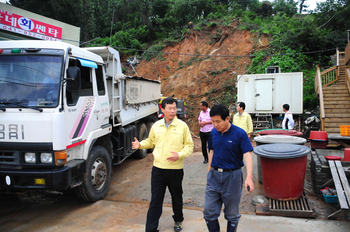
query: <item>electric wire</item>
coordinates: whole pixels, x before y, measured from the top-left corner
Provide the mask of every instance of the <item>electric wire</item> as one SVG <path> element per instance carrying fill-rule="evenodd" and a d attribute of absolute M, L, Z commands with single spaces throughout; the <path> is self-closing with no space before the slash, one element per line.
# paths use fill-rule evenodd
<path fill-rule="evenodd" d="M 215 55 L 203 54 L 195 53 L 197 54 L 181 53 L 161 52 L 157 51 L 153 51 L 137 49 L 120 47 L 116 47 L 110 46 L 113 48 L 117 50 L 125 50 L 141 52 L 152 53 L 156 53 L 160 55 L 170 55 L 189 56 L 193 56 L 197 57 L 201 56 L 206 57 L 266 57 L 289 56 L 300 55 L 311 54 L 328 52 L 333 50 L 337 50 L 334 48 L 323 50 L 304 52 L 291 53 L 281 54 L 261 54 L 241 55 Z M 90 45 L 99 46 L 104 46 L 102 45 L 96 44 L 92 44 Z M 346 48 L 344 47 L 342 48 L 337 48 L 341 50 Z"/>

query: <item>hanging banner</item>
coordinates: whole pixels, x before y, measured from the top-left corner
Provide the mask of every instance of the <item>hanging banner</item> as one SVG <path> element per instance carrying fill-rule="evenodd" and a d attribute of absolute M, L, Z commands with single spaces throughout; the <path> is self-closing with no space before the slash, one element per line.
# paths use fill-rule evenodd
<path fill-rule="evenodd" d="M 19 15 L 6 11 L 0 9 L 0 29 L 1 29 L 28 36 L 33 37 L 40 39 L 52 41 L 62 41 L 62 28 L 42 22 L 35 20 Z"/>

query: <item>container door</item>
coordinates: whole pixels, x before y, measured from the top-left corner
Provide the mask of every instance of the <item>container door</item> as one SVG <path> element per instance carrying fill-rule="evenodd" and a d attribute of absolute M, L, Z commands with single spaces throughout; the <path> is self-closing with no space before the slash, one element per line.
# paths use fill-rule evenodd
<path fill-rule="evenodd" d="M 272 111 L 273 107 L 273 93 L 272 95 L 273 87 L 273 80 L 271 79 L 256 79 L 255 82 L 255 104 L 256 102 L 255 109 L 257 111 Z"/>

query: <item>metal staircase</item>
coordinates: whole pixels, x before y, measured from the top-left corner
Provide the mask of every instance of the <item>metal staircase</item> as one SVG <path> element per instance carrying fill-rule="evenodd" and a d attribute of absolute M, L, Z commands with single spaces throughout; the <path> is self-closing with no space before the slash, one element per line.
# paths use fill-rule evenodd
<path fill-rule="evenodd" d="M 255 115 L 255 120 L 253 120 L 253 129 L 256 130 L 266 129 L 273 128 L 273 124 L 272 115 L 269 113 L 258 113 L 256 114 Z"/>

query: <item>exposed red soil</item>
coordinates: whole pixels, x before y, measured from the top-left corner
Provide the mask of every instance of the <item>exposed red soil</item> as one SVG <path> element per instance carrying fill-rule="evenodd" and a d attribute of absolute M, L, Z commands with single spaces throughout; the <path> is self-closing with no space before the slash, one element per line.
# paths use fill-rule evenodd
<path fill-rule="evenodd" d="M 230 85 L 235 86 L 236 80 L 236 76 L 244 73 L 249 67 L 252 61 L 250 55 L 257 51 L 268 47 L 269 43 L 269 37 L 264 34 L 260 35 L 243 30 L 239 30 L 235 22 L 228 26 L 207 27 L 200 32 L 194 30 L 183 40 L 173 46 L 166 46 L 162 51 L 162 56 L 153 59 L 148 62 L 144 60 L 135 67 L 139 75 L 149 79 L 160 80 L 162 83 L 162 92 L 163 96 L 169 96 L 173 95 L 180 99 L 184 98 L 187 103 L 187 113 L 188 117 L 186 121 L 194 134 L 199 134 L 199 129 L 197 123 L 197 118 L 200 111 L 199 107 L 200 101 L 204 100 L 208 102 L 210 107 L 219 102 L 208 101 L 208 93 L 217 96 L 222 95 L 226 85 Z M 236 94 L 235 90 L 232 94 Z M 216 43 L 211 42 L 216 41 Z"/>

